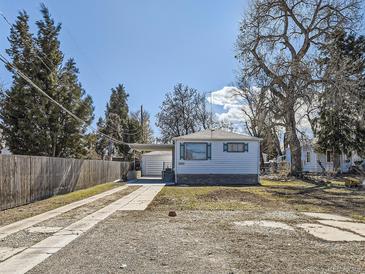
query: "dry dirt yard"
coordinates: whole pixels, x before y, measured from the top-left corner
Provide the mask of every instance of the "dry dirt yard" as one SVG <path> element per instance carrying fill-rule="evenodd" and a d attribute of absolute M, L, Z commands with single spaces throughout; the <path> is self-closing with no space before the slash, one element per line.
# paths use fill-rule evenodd
<path fill-rule="evenodd" d="M 30 271 L 29 273 L 365 273 L 365 242 L 327 242 L 311 235 L 295 225 L 305 223 L 316 223 L 318 220 L 300 213 L 305 211 L 333 213 L 352 218 L 359 222 L 365 221 L 365 192 L 360 190 L 352 190 L 339 186 L 318 186 L 299 181 L 285 182 L 263 181 L 262 186 L 248 187 L 165 187 L 145 212 L 118 212 L 113 215 Z M 242 224 L 259 220 L 279 222 L 287 225 L 283 228 L 275 228 L 256 225 L 252 226 Z M 176 210 L 177 217 L 168 217 L 169 210 Z"/>

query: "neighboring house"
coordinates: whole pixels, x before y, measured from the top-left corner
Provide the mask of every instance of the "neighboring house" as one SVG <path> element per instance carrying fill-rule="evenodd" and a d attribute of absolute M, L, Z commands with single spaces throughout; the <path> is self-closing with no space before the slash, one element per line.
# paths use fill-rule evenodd
<path fill-rule="evenodd" d="M 170 151 L 154 151 L 148 153 L 142 154 L 141 165 L 142 172 L 142 176 L 160 176 L 162 175 L 162 171 L 169 167 L 170 168 L 172 168 L 172 152 Z"/>
<path fill-rule="evenodd" d="M 1 154 L 4 155 L 8 155 L 12 154 L 8 148 L 5 143 L 2 139 L 2 135 L 1 135 L 2 133 L 0 129 L 0 156 Z"/>
<path fill-rule="evenodd" d="M 4 148 L 0 150 L 0 155 L 11 155 L 12 154 L 8 148 L 6 147 L 4 147 Z"/>
<path fill-rule="evenodd" d="M 302 164 L 302 168 L 304 172 L 315 172 L 315 173 L 323 171 L 322 167 L 328 172 L 333 172 L 333 154 L 331 150 L 329 150 L 325 153 L 320 153 L 316 152 L 313 146 L 312 142 L 308 141 L 302 143 L 301 150 Z M 351 153 L 353 154 L 349 157 L 344 154 L 340 154 L 340 166 L 342 172 L 348 172 L 350 167 L 354 164 L 355 161 L 362 160 L 356 153 Z M 284 160 L 291 164 L 291 157 L 290 148 L 286 148 L 284 156 L 279 156 L 278 159 L 279 162 Z"/>
<path fill-rule="evenodd" d="M 177 184 L 202 185 L 230 185 L 259 184 L 260 156 L 260 139 L 255 137 L 219 130 L 206 130 L 199 132 L 174 138 L 173 166 L 175 173 L 175 180 Z"/>

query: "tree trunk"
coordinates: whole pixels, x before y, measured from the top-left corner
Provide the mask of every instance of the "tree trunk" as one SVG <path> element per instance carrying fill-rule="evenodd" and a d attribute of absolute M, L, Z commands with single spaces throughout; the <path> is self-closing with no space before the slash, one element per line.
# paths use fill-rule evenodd
<path fill-rule="evenodd" d="M 286 129 L 291 155 L 291 175 L 297 176 L 302 171 L 301 156 L 301 147 L 300 142 L 297 136 L 295 116 L 294 107 L 290 108 L 287 108 L 286 121 Z"/>
<path fill-rule="evenodd" d="M 260 164 L 261 168 L 264 168 L 264 164 L 263 149 L 263 145 L 261 141 L 260 143 Z"/>
<path fill-rule="evenodd" d="M 280 141 L 278 135 L 274 129 L 272 132 L 272 134 L 273 140 L 276 153 L 277 154 L 276 157 L 280 155 L 282 155 L 282 153 L 280 145 Z"/>
<path fill-rule="evenodd" d="M 333 171 L 337 174 L 338 172 L 339 174 L 341 170 L 340 169 L 340 154 L 336 152 L 334 152 L 333 155 Z"/>
<path fill-rule="evenodd" d="M 289 140 L 289 136 L 288 131 L 286 128 L 283 139 L 284 148 L 284 152 L 283 153 L 284 155 L 286 150 L 289 146 L 289 142 L 290 144 Z"/>

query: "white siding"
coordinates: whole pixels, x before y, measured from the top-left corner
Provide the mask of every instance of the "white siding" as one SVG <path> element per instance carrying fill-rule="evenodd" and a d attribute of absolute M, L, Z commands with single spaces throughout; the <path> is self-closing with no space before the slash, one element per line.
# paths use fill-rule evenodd
<path fill-rule="evenodd" d="M 318 160 L 320 161 L 322 165 L 326 170 L 327 171 L 333 171 L 333 162 L 327 162 L 326 155 L 324 154 L 315 152 L 313 148 L 312 147 L 308 147 L 306 148 L 302 148 L 302 155 L 303 171 L 306 172 L 322 172 L 322 167 L 318 164 Z M 311 156 L 311 160 L 310 162 L 306 162 L 306 156 L 308 151 L 310 152 Z"/>
<path fill-rule="evenodd" d="M 205 141 L 211 144 L 211 159 L 207 160 L 180 160 L 180 144 L 183 141 L 176 141 L 175 146 L 175 170 L 176 174 L 259 174 L 259 141 L 242 141 L 248 144 L 248 152 L 223 152 L 223 144 L 232 141 Z M 189 141 L 190 143 L 195 141 Z"/>
<path fill-rule="evenodd" d="M 164 154 L 160 154 L 142 155 L 142 176 L 161 176 L 162 174 L 163 166 L 164 162 L 170 164 L 171 167 L 172 159 L 172 152 L 169 152 Z"/>
<path fill-rule="evenodd" d="M 0 149 L 0 154 L 3 155 L 11 155 L 12 154 L 8 148 L 7 147 L 3 148 L 1 151 Z"/>
<path fill-rule="evenodd" d="M 322 153 L 316 153 L 312 146 L 304 146 L 306 147 L 302 147 L 302 152 L 301 150 L 302 158 L 302 163 L 303 171 L 306 172 L 322 172 L 322 169 L 318 163 L 318 159 L 322 164 L 322 165 L 326 170 L 328 172 L 332 172 L 333 170 L 333 162 L 327 162 L 326 155 Z M 357 152 L 352 152 L 352 156 L 348 157 L 344 154 L 343 153 L 340 157 L 340 163 L 341 171 L 344 172 L 348 172 L 350 166 L 353 165 L 356 160 L 361 160 L 361 156 L 360 158 L 356 153 Z M 309 151 L 311 154 L 311 160 L 310 162 L 306 162 L 306 153 Z M 287 158 L 290 159 L 290 150 L 289 147 L 286 151 Z"/>

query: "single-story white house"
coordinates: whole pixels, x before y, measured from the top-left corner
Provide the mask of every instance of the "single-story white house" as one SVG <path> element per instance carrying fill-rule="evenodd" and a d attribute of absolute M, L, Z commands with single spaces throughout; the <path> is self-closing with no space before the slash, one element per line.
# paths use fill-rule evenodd
<path fill-rule="evenodd" d="M 142 176 L 160 176 L 162 175 L 162 171 L 167 168 L 172 168 L 172 152 L 170 151 L 153 151 L 148 153 L 142 154 L 141 161 L 141 170 Z"/>
<path fill-rule="evenodd" d="M 328 172 L 333 172 L 333 154 L 331 150 L 326 151 L 326 153 L 320 153 L 315 151 L 314 147 L 312 142 L 308 141 L 306 142 L 302 142 L 301 148 L 301 152 L 302 170 L 305 172 L 310 172 L 319 173 L 323 171 L 322 167 Z M 362 159 L 354 151 L 349 157 L 343 153 L 340 156 L 340 166 L 342 172 L 348 172 L 351 165 L 354 165 L 354 162 Z M 284 160 L 291 164 L 291 153 L 289 147 L 285 151 L 285 156 L 280 156 L 278 161 Z"/>
<path fill-rule="evenodd" d="M 260 160 L 260 138 L 239 134 L 217 129 L 218 130 L 207 130 L 173 138 L 174 145 L 173 156 L 173 166 L 175 174 L 175 184 L 200 185 L 232 185 L 259 184 Z"/>

